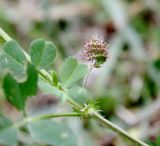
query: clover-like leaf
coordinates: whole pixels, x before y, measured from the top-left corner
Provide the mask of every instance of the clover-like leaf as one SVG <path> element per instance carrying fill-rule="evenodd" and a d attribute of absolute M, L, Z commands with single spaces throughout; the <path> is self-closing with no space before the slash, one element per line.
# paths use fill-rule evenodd
<path fill-rule="evenodd" d="M 56 47 L 52 42 L 41 40 L 43 39 L 36 39 L 38 40 L 34 40 L 31 44 L 30 48 L 30 52 L 31 60 L 34 65 L 39 68 L 45 68 L 50 64 L 52 63 L 56 56 Z"/>
<path fill-rule="evenodd" d="M 34 141 L 38 143 L 46 144 L 56 146 L 76 146 L 77 144 L 77 138 L 71 130 L 65 125 L 61 123 L 54 122 L 50 120 L 43 120 L 39 121 L 33 122 L 29 124 L 29 130 Z"/>
<path fill-rule="evenodd" d="M 25 74 L 25 69 L 24 65 L 26 61 L 26 58 L 21 47 L 20 46 L 16 41 L 12 40 L 10 41 L 5 43 L 3 47 L 3 50 L 0 55 L 0 73 L 2 73 L 6 70 L 8 71 L 14 76 L 19 79 L 23 78 Z"/>
<path fill-rule="evenodd" d="M 72 98 L 77 102 L 82 105 L 84 105 L 84 103 L 86 103 L 90 100 L 91 100 L 92 95 L 84 88 L 83 88 L 79 86 L 75 86 L 75 87 L 70 88 L 67 92 L 70 97 Z"/>
<path fill-rule="evenodd" d="M 17 131 L 15 127 L 14 127 L 12 122 L 7 118 L 1 114 L 0 115 L 0 144 L 11 145 L 16 145 L 17 143 Z"/>
<path fill-rule="evenodd" d="M 8 101 L 18 109 L 20 110 L 24 109 L 25 105 L 25 102 L 27 98 L 28 97 L 36 94 L 37 90 L 38 73 L 37 72 L 34 66 L 30 64 L 28 64 L 27 71 L 27 77 L 26 81 L 22 82 L 23 83 L 19 83 L 9 74 L 7 74 L 4 78 L 3 83 L 3 87 L 5 95 Z"/>
<path fill-rule="evenodd" d="M 49 84 L 41 80 L 40 82 L 39 80 L 39 85 L 38 83 L 40 90 L 44 93 L 42 94 L 49 95 L 53 95 L 61 99 L 62 100 L 66 100 L 67 98 L 67 94 L 61 90 L 56 87 Z"/>
<path fill-rule="evenodd" d="M 70 57 L 66 59 L 62 65 L 61 69 L 60 74 L 61 81 L 64 86 L 68 88 L 72 86 L 81 79 L 85 76 L 88 70 L 88 67 L 87 66 L 83 64 L 79 64 L 75 58 L 72 58 Z"/>

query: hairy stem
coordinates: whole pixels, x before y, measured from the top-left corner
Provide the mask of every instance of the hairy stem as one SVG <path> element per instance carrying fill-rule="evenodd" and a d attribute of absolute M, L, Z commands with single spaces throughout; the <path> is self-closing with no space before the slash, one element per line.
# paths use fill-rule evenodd
<path fill-rule="evenodd" d="M 92 116 L 94 119 L 95 119 L 104 126 L 107 127 L 119 135 L 127 139 L 133 143 L 137 145 L 134 146 L 148 146 L 147 144 L 131 136 L 125 131 L 112 123 L 96 112 L 94 112 Z"/>
<path fill-rule="evenodd" d="M 92 118 L 99 122 L 101 124 L 110 129 L 116 133 L 120 136 L 125 138 L 134 143 L 135 145 L 136 146 L 148 146 L 147 144 L 138 139 L 134 138 L 127 133 L 127 132 L 120 128 L 115 125 L 106 119 L 101 115 L 96 112 L 92 112 Z M 28 117 L 23 121 L 18 124 L 14 125 L 18 127 L 27 123 L 31 121 L 35 121 L 39 120 L 52 118 L 57 117 L 67 117 L 71 116 L 78 117 L 82 115 L 79 113 L 67 113 L 69 114 L 65 114 L 45 115 L 39 117 L 33 118 Z M 83 107 L 82 108 L 79 104 L 69 97 L 69 94 L 67 100 L 67 101 L 73 108 L 77 110 L 81 110 Z M 8 34 L 6 33 L 0 28 L 0 35 L 6 42 L 12 40 Z M 86 83 L 87 79 L 92 68 L 91 67 L 84 81 L 83 86 L 84 87 Z M 24 51 L 25 55 L 29 62 L 30 60 L 30 56 Z M 51 75 L 46 71 L 44 70 L 40 70 L 44 73 L 49 76 Z M 65 94 L 67 94 L 66 92 Z"/>

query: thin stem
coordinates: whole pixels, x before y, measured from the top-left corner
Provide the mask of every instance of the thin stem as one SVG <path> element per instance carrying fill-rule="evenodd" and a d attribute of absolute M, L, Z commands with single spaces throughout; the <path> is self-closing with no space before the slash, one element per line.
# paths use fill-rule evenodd
<path fill-rule="evenodd" d="M 112 130 L 119 135 L 125 138 L 134 143 L 138 146 L 150 146 L 145 143 L 131 136 L 125 131 L 112 123 L 106 119 L 101 115 L 96 112 L 94 112 L 92 116 L 94 119 L 95 119 L 104 126 Z"/>
<path fill-rule="evenodd" d="M 81 113 L 63 113 L 61 114 L 48 114 L 35 117 L 27 117 L 20 122 L 15 124 L 14 126 L 17 128 L 18 128 L 28 123 L 32 122 L 36 122 L 40 120 L 44 120 L 49 119 L 61 117 L 80 117 L 81 115 Z"/>
<path fill-rule="evenodd" d="M 72 105 L 73 108 L 79 111 L 80 110 L 84 107 L 81 106 L 71 98 L 69 97 L 68 96 L 67 101 L 70 105 Z"/>
<path fill-rule="evenodd" d="M 89 69 L 89 70 L 86 76 L 85 75 L 85 79 L 84 79 L 82 87 L 85 87 L 87 81 L 90 73 L 92 70 L 93 68 L 90 64 Z"/>
<path fill-rule="evenodd" d="M 7 42 L 13 39 L 0 27 L 0 36 Z"/>
<path fill-rule="evenodd" d="M 51 114 L 43 115 L 38 117 L 32 118 L 32 121 L 36 121 L 41 120 L 54 118 L 63 117 L 80 117 L 81 115 L 81 113 L 63 113 L 61 114 Z"/>

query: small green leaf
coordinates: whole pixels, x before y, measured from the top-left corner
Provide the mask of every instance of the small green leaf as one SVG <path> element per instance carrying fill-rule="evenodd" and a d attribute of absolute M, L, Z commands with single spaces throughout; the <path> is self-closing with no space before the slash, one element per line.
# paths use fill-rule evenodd
<path fill-rule="evenodd" d="M 24 105 L 24 103 L 21 93 L 19 85 L 15 79 L 10 75 L 9 74 L 5 76 L 3 82 L 3 87 L 5 95 L 8 101 L 13 105 L 19 109 L 23 109 Z"/>
<path fill-rule="evenodd" d="M 52 80 L 53 83 L 55 87 L 56 86 L 58 85 L 58 77 L 56 72 L 54 71 L 51 72 Z"/>
<path fill-rule="evenodd" d="M 157 146 L 160 146 L 160 135 L 159 135 L 156 140 L 156 142 Z"/>
<path fill-rule="evenodd" d="M 69 58 L 66 59 L 61 68 L 60 75 L 61 80 L 62 84 L 66 87 L 70 87 L 72 86 L 81 79 L 85 76 L 88 70 L 88 67 L 86 65 L 82 64 L 78 64 L 77 60 L 74 58 L 69 57 Z"/>
<path fill-rule="evenodd" d="M 20 110 L 24 109 L 25 105 L 25 102 L 28 96 L 31 96 L 36 94 L 37 90 L 38 73 L 37 72 L 33 65 L 28 64 L 27 73 L 27 79 L 23 83 L 19 83 L 9 74 L 6 75 L 3 80 L 3 87 L 5 95 L 8 101 L 18 109 Z"/>
<path fill-rule="evenodd" d="M 76 87 L 70 88 L 67 92 L 71 98 L 72 98 L 77 102 L 82 105 L 84 105 L 84 103 L 87 103 L 91 98 L 90 99 L 91 95 L 86 89 L 85 89 L 81 87 L 77 86 Z"/>
<path fill-rule="evenodd" d="M 56 47 L 52 42 L 41 40 L 43 39 L 39 39 L 34 41 L 31 43 L 30 49 L 32 50 L 30 50 L 31 60 L 33 64 L 37 67 L 41 68 L 45 68 L 50 64 L 51 64 L 54 59 L 55 59 L 56 55 Z"/>
<path fill-rule="evenodd" d="M 14 77 L 15 75 L 15 77 L 20 79 L 24 77 L 25 73 L 25 70 L 24 65 L 26 61 L 26 58 L 22 50 L 22 49 L 16 41 L 12 40 L 4 44 L 2 53 L 0 55 L 0 73 L 2 73 L 6 70 L 10 72 Z"/>
<path fill-rule="evenodd" d="M 76 146 L 77 144 L 77 138 L 71 130 L 65 125 L 61 123 L 54 122 L 50 120 L 42 120 L 34 123 L 34 122 L 29 124 L 29 130 L 34 141 L 38 143 L 38 142 L 41 143 L 56 146 Z"/>
<path fill-rule="evenodd" d="M 24 98 L 28 97 L 26 96 L 31 96 L 36 94 L 38 86 L 37 84 L 38 80 L 38 75 L 37 71 L 33 65 L 29 64 L 28 63 L 27 72 L 27 80 L 24 82 L 19 84 L 20 88 L 20 90 Z"/>
<path fill-rule="evenodd" d="M 43 81 L 40 81 L 39 83 L 39 87 L 43 92 L 44 94 L 48 95 L 50 95 L 48 94 L 53 95 L 60 98 L 60 99 L 65 100 L 67 97 L 66 93 L 58 89 L 56 88 L 58 87 L 55 87 Z"/>
<path fill-rule="evenodd" d="M 24 64 L 24 63 L 26 60 L 26 58 L 22 50 L 23 50 L 17 42 L 13 40 L 10 41 L 4 44 L 4 52 L 8 54 L 9 55 L 22 64 Z"/>
<path fill-rule="evenodd" d="M 12 145 L 16 145 L 17 143 L 17 131 L 14 127 L 12 123 L 9 119 L 4 116 L 0 114 L 0 144 Z"/>
<path fill-rule="evenodd" d="M 5 42 L 5 41 L 0 35 L 0 48 Z"/>

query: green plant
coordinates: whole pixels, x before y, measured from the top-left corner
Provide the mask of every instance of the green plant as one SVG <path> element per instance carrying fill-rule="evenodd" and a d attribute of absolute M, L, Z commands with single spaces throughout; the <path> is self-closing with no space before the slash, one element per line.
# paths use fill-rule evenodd
<path fill-rule="evenodd" d="M 61 68 L 60 74 L 58 78 L 56 71 L 48 72 L 47 67 L 54 61 L 56 54 L 56 49 L 55 45 L 51 42 L 45 41 L 41 39 L 36 40 L 31 43 L 30 48 L 30 53 L 28 54 L 24 51 L 16 41 L 12 39 L 0 28 L 0 35 L 3 40 L 6 41 L 3 46 L 3 49 L 0 55 L 0 69 L 1 77 L 3 77 L 3 82 L 2 86 L 4 91 L 5 96 L 10 103 L 14 106 L 20 111 L 24 112 L 24 118 L 17 123 L 13 123 L 6 117 L 0 114 L 0 143 L 3 144 L 10 145 L 17 144 L 17 131 L 26 125 L 28 125 L 28 129 L 34 141 L 46 143 L 51 145 L 62 146 L 75 146 L 75 140 L 74 136 L 71 131 L 62 124 L 51 121 L 52 118 L 61 117 L 81 117 L 84 119 L 94 119 L 106 127 L 110 129 L 119 135 L 125 138 L 130 141 L 137 146 L 148 146 L 145 143 L 131 136 L 125 131 L 115 125 L 109 121 L 99 114 L 93 101 L 87 104 L 80 104 L 73 100 L 68 92 L 68 89 L 73 86 L 86 75 L 83 85 L 84 88 L 89 73 L 93 67 L 98 67 L 106 61 L 108 57 L 108 52 L 104 49 L 107 49 L 107 45 L 100 39 L 100 41 L 97 37 L 93 37 L 90 41 L 86 43 L 86 49 L 82 56 L 84 60 L 91 61 L 90 67 L 90 71 L 87 66 L 83 64 L 79 64 L 75 58 L 70 57 L 65 60 Z M 37 91 L 38 87 L 38 82 L 40 82 L 40 87 L 43 84 L 47 84 L 47 88 L 51 88 L 54 94 L 69 103 L 73 109 L 73 113 L 51 114 L 46 114 L 34 117 L 30 117 L 25 110 L 25 104 L 27 99 L 31 96 L 35 95 Z M 60 78 L 60 81 L 57 79 Z"/>

